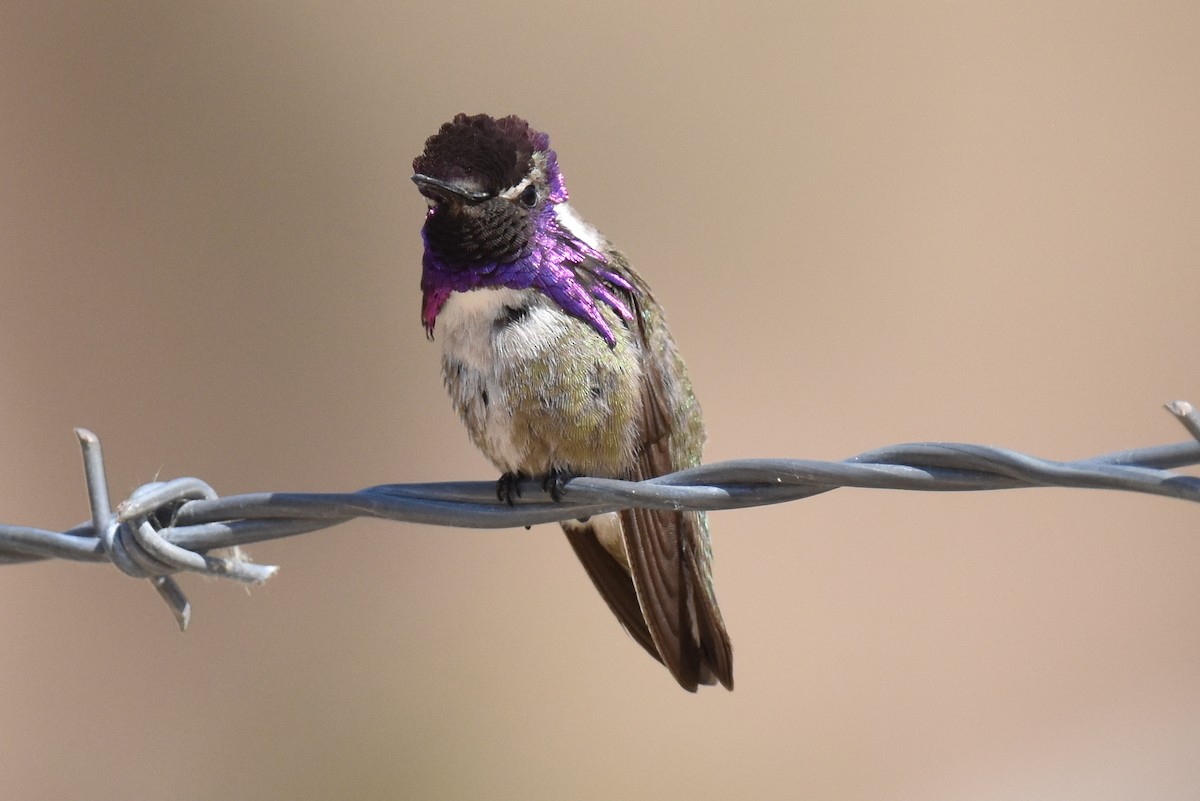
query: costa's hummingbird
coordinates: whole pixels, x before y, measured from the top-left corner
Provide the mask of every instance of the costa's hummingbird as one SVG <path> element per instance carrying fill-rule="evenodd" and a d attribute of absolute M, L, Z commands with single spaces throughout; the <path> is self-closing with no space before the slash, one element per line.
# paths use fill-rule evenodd
<path fill-rule="evenodd" d="M 430 339 L 439 320 L 445 384 L 473 442 L 503 473 L 497 492 L 510 502 L 521 478 L 541 477 L 556 498 L 566 477 L 585 475 L 641 480 L 700 463 L 704 432 L 702 418 L 685 367 L 649 287 L 610 242 L 572 208 L 550 139 L 520 118 L 459 114 L 428 139 L 411 176 L 428 205 L 423 230 L 422 321 Z M 566 536 L 598 590 L 627 631 L 689 691 L 717 682 L 732 690 L 732 649 L 713 590 L 708 522 L 703 513 L 660 510 L 628 510 L 562 523 Z"/>

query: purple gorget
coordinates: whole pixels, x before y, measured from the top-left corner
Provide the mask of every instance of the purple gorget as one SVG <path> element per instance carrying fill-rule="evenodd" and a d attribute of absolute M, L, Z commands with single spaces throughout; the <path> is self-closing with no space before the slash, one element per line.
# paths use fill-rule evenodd
<path fill-rule="evenodd" d="M 560 224 L 554 209 L 554 195 L 538 215 L 528 253 L 509 262 L 480 264 L 464 267 L 448 263 L 431 250 L 426 239 L 421 284 L 423 292 L 422 320 L 428 336 L 432 338 L 437 316 L 452 292 L 463 292 L 484 288 L 535 289 L 548 297 L 567 313 L 589 324 L 611 348 L 616 346 L 616 337 L 601 313 L 600 303 L 608 305 L 625 323 L 632 323 L 634 318 L 629 306 L 613 290 L 635 291 L 627 279 L 609 268 L 604 254 L 576 237 Z M 566 194 L 559 184 L 561 202 L 566 200 Z"/>

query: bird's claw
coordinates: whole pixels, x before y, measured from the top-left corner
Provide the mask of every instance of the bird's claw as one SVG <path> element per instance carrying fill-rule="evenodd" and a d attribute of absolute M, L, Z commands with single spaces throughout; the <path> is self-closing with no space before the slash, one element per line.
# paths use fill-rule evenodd
<path fill-rule="evenodd" d="M 497 483 L 496 496 L 499 501 L 513 507 L 516 499 L 521 497 L 520 483 L 531 477 L 519 471 L 511 471 L 503 473 Z M 566 483 L 578 475 L 568 470 L 555 468 L 548 471 L 542 481 L 542 488 L 549 494 L 553 501 L 561 502 Z"/>
<path fill-rule="evenodd" d="M 555 468 L 550 470 L 544 478 L 542 484 L 544 490 L 549 493 L 553 501 L 561 502 L 566 483 L 577 475 L 567 470 Z"/>
<path fill-rule="evenodd" d="M 500 502 L 511 506 L 515 506 L 515 499 L 521 497 L 520 487 L 520 483 L 526 476 L 519 472 L 510 472 L 503 473 L 497 483 L 496 492 L 497 498 Z"/>

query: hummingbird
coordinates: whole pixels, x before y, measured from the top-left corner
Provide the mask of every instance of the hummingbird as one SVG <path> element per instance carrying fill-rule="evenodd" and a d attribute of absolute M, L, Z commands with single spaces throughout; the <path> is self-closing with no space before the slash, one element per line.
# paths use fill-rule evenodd
<path fill-rule="evenodd" d="M 439 321 L 444 383 L 472 441 L 501 472 L 497 496 L 511 503 L 522 479 L 539 478 L 557 501 L 570 477 L 585 475 L 640 481 L 699 464 L 705 435 L 702 417 L 686 369 L 651 290 L 620 251 L 573 209 L 550 139 L 517 116 L 457 115 L 426 140 L 422 154 L 414 159 L 412 179 L 428 204 L 423 226 L 422 323 L 430 340 Z M 703 512 L 631 509 L 561 523 L 567 539 L 601 596 L 630 635 L 688 691 L 717 682 L 732 690 L 732 649 L 713 589 L 709 529 Z"/>

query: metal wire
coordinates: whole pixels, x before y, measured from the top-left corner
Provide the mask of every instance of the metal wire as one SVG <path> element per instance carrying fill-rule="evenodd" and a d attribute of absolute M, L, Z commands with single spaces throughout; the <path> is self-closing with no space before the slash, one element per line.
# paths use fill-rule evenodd
<path fill-rule="evenodd" d="M 746 459 L 704 465 L 641 482 L 579 476 L 565 483 L 560 501 L 552 501 L 537 480 L 521 482 L 520 495 L 512 506 L 497 501 L 495 481 L 381 485 L 351 493 L 257 493 L 221 497 L 203 481 L 192 477 L 145 484 L 112 511 L 99 439 L 89 431 L 78 428 L 92 519 L 64 532 L 0 524 L 0 564 L 54 559 L 111 563 L 128 576 L 149 579 L 184 629 L 190 618 L 190 605 L 172 575 L 186 570 L 251 583 L 265 582 L 278 568 L 253 563 L 242 558 L 236 546 L 315 531 L 361 517 L 470 528 L 505 528 L 566 520 L 633 507 L 702 510 L 734 509 L 798 500 L 842 487 L 934 491 L 974 491 L 1040 487 L 1068 487 L 1130 491 L 1200 502 L 1200 477 L 1170 472 L 1174 468 L 1200 464 L 1200 415 L 1188 402 L 1176 401 L 1166 407 L 1195 439 L 1184 443 L 1127 450 L 1073 462 L 1052 461 L 1001 448 L 952 443 L 917 443 L 880 448 L 840 462 L 793 459 Z M 223 556 L 213 551 L 234 548 Z"/>

